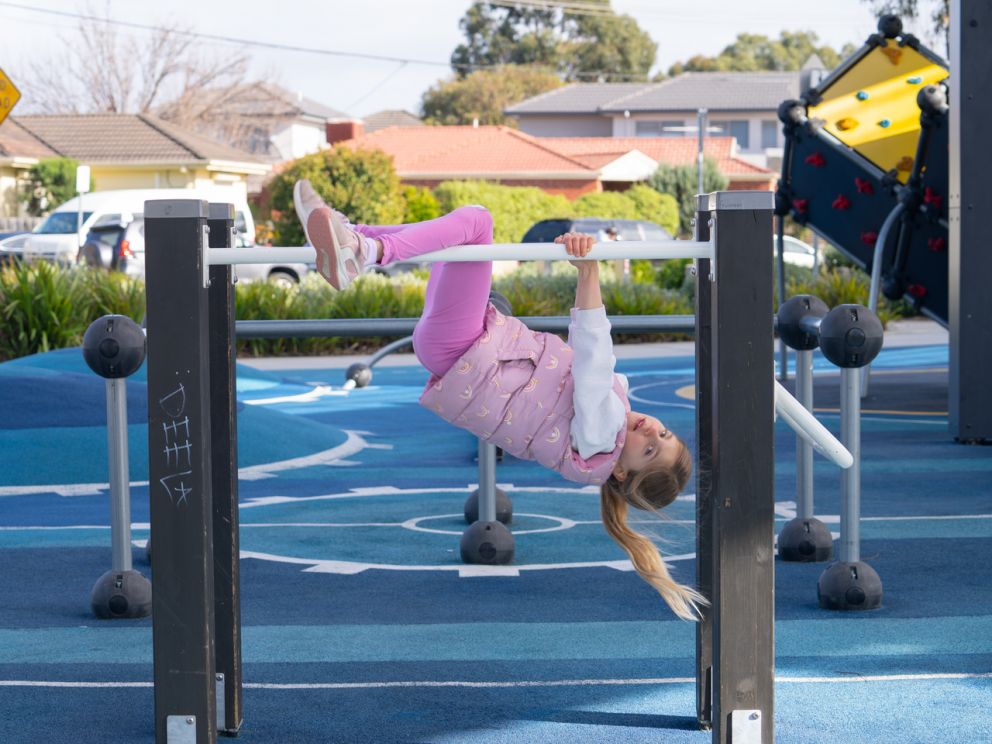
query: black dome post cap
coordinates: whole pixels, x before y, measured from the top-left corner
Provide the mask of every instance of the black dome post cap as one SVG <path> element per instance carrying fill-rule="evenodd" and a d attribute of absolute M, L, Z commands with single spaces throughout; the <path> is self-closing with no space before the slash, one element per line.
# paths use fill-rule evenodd
<path fill-rule="evenodd" d="M 122 315 L 106 315 L 92 322 L 83 335 L 82 349 L 84 360 L 95 373 L 105 378 L 114 379 L 127 377 L 137 371 L 143 363 L 146 352 L 146 338 L 142 329 L 131 319 Z"/>
<path fill-rule="evenodd" d="M 844 304 L 835 308 L 824 317 L 820 325 L 820 348 L 825 357 L 836 366 L 843 368 L 859 368 L 871 363 L 882 348 L 884 333 L 882 325 L 876 314 L 862 305 Z"/>
<path fill-rule="evenodd" d="M 885 14 L 880 17 L 878 23 L 877 28 L 880 34 L 886 38 L 895 38 L 902 34 L 903 28 L 903 24 L 899 16 L 892 14 Z"/>
<path fill-rule="evenodd" d="M 828 306 L 816 296 L 810 295 L 795 295 L 780 306 L 777 316 L 777 330 L 780 337 L 789 347 L 795 350 L 806 351 L 816 349 L 820 342 L 818 335 L 810 331 L 809 327 L 803 327 L 803 318 L 822 318 L 828 314 L 829 310 Z"/>

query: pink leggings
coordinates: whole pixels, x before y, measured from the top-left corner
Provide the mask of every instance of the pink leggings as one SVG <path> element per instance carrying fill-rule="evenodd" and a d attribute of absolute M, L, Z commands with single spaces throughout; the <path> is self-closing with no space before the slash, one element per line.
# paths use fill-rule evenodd
<path fill-rule="evenodd" d="M 441 377 L 483 332 L 483 322 L 491 286 L 492 261 L 433 263 L 426 291 L 424 311 L 414 331 L 413 338 L 414 350 L 421 364 L 432 373 Z M 409 261 L 424 253 L 460 245 L 491 244 L 493 239 L 493 220 L 487 209 L 466 205 L 436 219 L 406 225 L 386 226 L 356 225 L 355 229 L 363 235 L 381 240 L 383 247 L 382 265 L 400 261 Z"/>

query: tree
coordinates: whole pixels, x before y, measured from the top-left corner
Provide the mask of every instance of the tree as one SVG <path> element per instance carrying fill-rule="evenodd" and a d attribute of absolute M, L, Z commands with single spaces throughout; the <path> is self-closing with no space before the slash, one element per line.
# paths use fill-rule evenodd
<path fill-rule="evenodd" d="M 476 119 L 483 125 L 507 124 L 515 125 L 513 119 L 504 116 L 503 111 L 508 106 L 535 95 L 558 87 L 563 84 L 557 75 L 545 69 L 512 65 L 508 65 L 495 69 L 477 71 L 465 77 L 439 82 L 425 93 L 422 100 L 422 112 L 426 123 L 443 125 L 470 124 Z"/>
<path fill-rule="evenodd" d="M 273 226 L 273 239 L 279 245 L 299 245 L 304 243 L 305 237 L 297 218 L 293 204 L 293 186 L 298 179 L 307 178 L 327 203 L 347 216 L 353 223 L 376 224 L 398 224 L 403 220 L 405 204 L 391 157 L 379 150 L 352 149 L 345 147 L 338 147 L 302 157 L 293 162 L 291 166 L 272 178 L 267 186 Z"/>
<path fill-rule="evenodd" d="M 43 114 L 126 113 L 152 114 L 242 148 L 258 126 L 252 104 L 257 86 L 246 78 L 249 59 L 247 54 L 206 51 L 198 44 L 188 28 L 174 22 L 140 37 L 123 34 L 113 22 L 108 5 L 102 15 L 91 12 L 81 21 L 71 37 L 63 36 L 57 53 L 50 57 L 39 57 L 26 68 L 24 76 L 32 92 L 31 100 L 26 102 L 30 111 Z"/>
<path fill-rule="evenodd" d="M 930 26 L 924 40 L 929 44 L 935 47 L 942 44 L 944 48 L 944 54 L 949 57 L 949 0 L 862 0 L 871 6 L 873 12 L 879 16 L 886 14 L 894 14 L 899 16 L 903 19 L 916 19 L 920 17 L 922 5 L 928 6 Z"/>
<path fill-rule="evenodd" d="M 679 206 L 679 225 L 681 233 L 690 233 L 691 223 L 695 215 L 695 201 L 698 185 L 697 169 L 695 164 L 674 166 L 662 163 L 649 180 L 650 186 L 662 194 L 668 194 L 675 198 Z M 714 161 L 708 158 L 704 160 L 703 179 L 703 193 L 725 190 L 729 180 L 722 174 Z"/>
<path fill-rule="evenodd" d="M 512 64 L 541 66 L 552 69 L 568 81 L 586 79 L 609 81 L 646 80 L 657 51 L 657 45 L 630 15 L 615 15 L 608 0 L 584 0 L 581 8 L 575 5 L 535 7 L 535 3 L 515 3 L 507 0 L 503 2 L 474 2 L 460 21 L 466 40 L 451 55 L 452 66 L 460 76 L 468 75 L 474 68 Z"/>
<path fill-rule="evenodd" d="M 855 51 L 855 47 L 848 43 L 839 53 L 827 45 L 819 45 L 817 33 L 810 31 L 782 31 L 776 41 L 766 36 L 746 33 L 739 34 L 734 42 L 726 47 L 715 57 L 697 55 L 684 62 L 677 63 L 669 68 L 668 75 L 675 76 L 688 71 L 712 72 L 717 71 L 776 71 L 799 70 L 808 58 L 814 53 L 818 55 L 828 69 L 834 68 L 842 59 Z"/>
<path fill-rule="evenodd" d="M 61 204 L 76 196 L 76 173 L 79 162 L 70 158 L 60 157 L 40 160 L 28 170 L 27 188 L 22 193 L 20 197 L 26 204 L 28 213 L 34 216 L 41 216 L 52 208 Z M 90 178 L 90 191 L 94 184 Z"/>

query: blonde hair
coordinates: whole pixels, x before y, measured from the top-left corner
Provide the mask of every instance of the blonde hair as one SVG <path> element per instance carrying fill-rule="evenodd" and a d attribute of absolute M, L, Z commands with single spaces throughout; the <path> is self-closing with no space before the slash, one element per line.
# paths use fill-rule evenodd
<path fill-rule="evenodd" d="M 695 589 L 677 583 L 672 577 L 657 547 L 649 538 L 631 529 L 627 523 L 628 506 L 653 512 L 670 504 L 689 480 L 692 468 L 691 456 L 684 442 L 678 438 L 680 449 L 674 464 L 648 467 L 631 474 L 621 482 L 613 474 L 601 487 L 601 505 L 602 521 L 607 532 L 626 552 L 639 576 L 657 590 L 676 615 L 688 621 L 698 620 L 701 614 L 699 607 L 710 603 Z"/>

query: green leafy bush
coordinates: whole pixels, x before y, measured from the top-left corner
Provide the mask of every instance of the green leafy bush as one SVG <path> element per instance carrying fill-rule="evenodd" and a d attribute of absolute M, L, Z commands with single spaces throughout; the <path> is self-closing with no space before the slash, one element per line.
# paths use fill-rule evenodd
<path fill-rule="evenodd" d="M 622 194 L 634 202 L 639 219 L 651 221 L 661 226 L 674 236 L 679 233 L 679 206 L 674 196 L 667 193 L 662 193 L 647 185 L 638 182 Z"/>
<path fill-rule="evenodd" d="M 824 269 L 814 278 L 809 271 L 791 273 L 787 270 L 786 295 L 790 297 L 799 294 L 809 294 L 817 296 L 831 308 L 841 304 L 859 304 L 867 306 L 869 297 L 870 277 L 860 270 L 844 266 Z M 902 301 L 893 302 L 880 295 L 877 314 L 884 326 L 893 318 L 912 316 L 914 312 L 908 304 Z"/>
<path fill-rule="evenodd" d="M 76 173 L 79 163 L 71 158 L 59 157 L 40 160 L 28 170 L 27 187 L 23 190 L 20 198 L 26 204 L 27 210 L 32 216 L 41 216 L 76 196 Z M 90 178 L 90 191 L 94 187 Z"/>
<path fill-rule="evenodd" d="M 124 314 L 139 322 L 144 314 L 144 288 L 141 282 L 124 276 L 95 269 L 68 267 L 43 262 L 11 264 L 0 270 L 0 360 L 14 358 L 80 344 L 84 332 L 92 321 L 105 314 Z"/>
<path fill-rule="evenodd" d="M 344 146 L 300 157 L 288 168 L 272 178 L 267 187 L 273 225 L 273 238 L 278 245 L 302 245 L 305 239 L 293 205 L 293 186 L 298 179 L 307 178 L 328 204 L 342 212 L 353 222 L 369 224 L 399 224 L 404 216 L 405 204 L 391 157 L 379 150 L 350 149 Z"/>
<path fill-rule="evenodd" d="M 437 218 L 441 213 L 439 204 L 431 190 L 425 187 L 405 186 L 403 192 L 405 206 L 403 223 L 413 223 Z"/>
<path fill-rule="evenodd" d="M 635 220 L 641 218 L 636 203 L 622 192 L 597 192 L 581 195 L 572 204 L 573 216 L 580 217 L 603 217 L 615 219 L 626 219 Z"/>
<path fill-rule="evenodd" d="M 481 181 L 449 181 L 439 184 L 434 191 L 443 214 L 461 206 L 475 204 L 484 205 L 494 218 L 494 243 L 518 243 L 531 225 L 543 219 L 571 217 L 573 210 L 572 205 L 566 197 L 559 195 L 551 195 L 536 187 L 513 187 Z"/>

